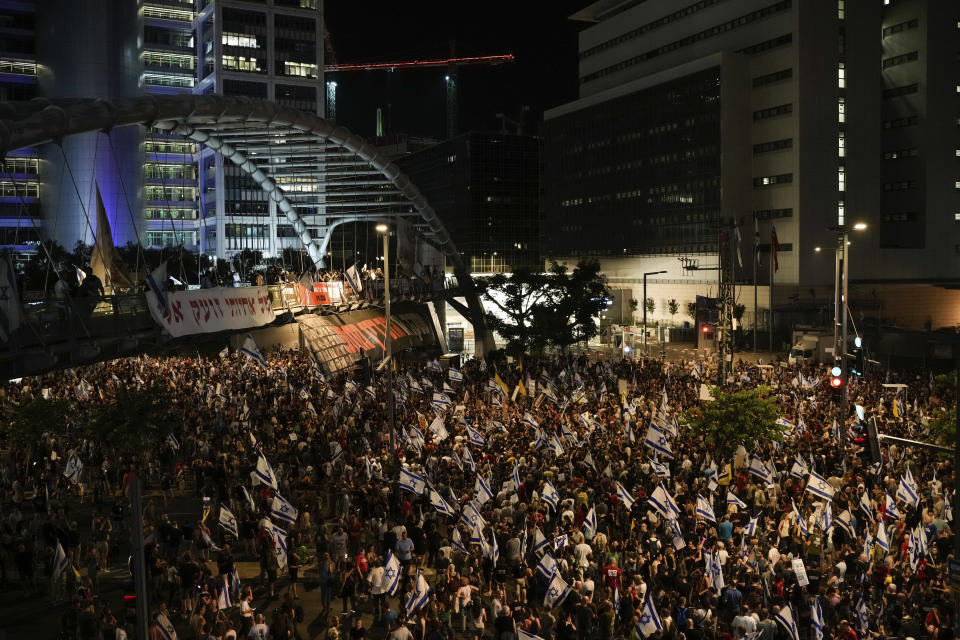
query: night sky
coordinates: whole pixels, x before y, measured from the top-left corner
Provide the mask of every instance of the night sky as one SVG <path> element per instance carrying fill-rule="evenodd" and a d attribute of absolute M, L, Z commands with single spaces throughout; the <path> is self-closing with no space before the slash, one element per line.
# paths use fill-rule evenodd
<path fill-rule="evenodd" d="M 468 66 L 459 68 L 459 131 L 499 131 L 498 111 L 517 121 L 523 105 L 529 105 L 525 133 L 536 133 L 544 110 L 577 97 L 577 34 L 586 24 L 570 21 L 567 16 L 589 4 L 589 0 L 525 0 L 458 3 L 427 0 L 416 2 L 366 3 L 353 0 L 326 0 L 326 21 L 338 63 L 393 61 L 449 57 L 450 41 L 454 40 L 458 57 L 514 53 L 517 62 L 495 66 Z M 328 76 L 338 82 L 337 121 L 363 136 L 374 136 L 377 106 L 383 108 L 385 132 L 437 138 L 446 137 L 445 69 L 440 68 L 394 71 L 356 71 Z"/>

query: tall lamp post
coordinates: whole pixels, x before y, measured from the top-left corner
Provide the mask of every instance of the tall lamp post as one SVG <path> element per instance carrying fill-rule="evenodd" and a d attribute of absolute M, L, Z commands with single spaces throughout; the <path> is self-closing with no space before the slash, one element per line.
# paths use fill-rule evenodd
<path fill-rule="evenodd" d="M 658 270 L 660 271 L 648 272 L 643 273 L 643 329 L 644 333 L 643 338 L 644 356 L 647 357 L 647 280 L 647 276 L 667 273 L 667 270 Z"/>
<path fill-rule="evenodd" d="M 862 231 L 867 229 L 867 225 L 861 222 L 849 227 L 845 225 L 837 225 L 828 228 L 837 233 L 837 244 L 835 282 L 834 348 L 834 360 L 839 359 L 841 374 L 843 381 L 841 395 L 841 414 L 842 428 L 846 428 L 849 377 L 846 364 L 846 354 L 848 339 L 847 329 L 848 321 L 848 278 L 850 255 L 849 230 Z M 837 286 L 838 282 L 842 282 L 842 286 Z"/>
<path fill-rule="evenodd" d="M 387 367 L 387 403 L 391 460 L 395 454 L 395 415 L 393 377 L 391 318 L 391 298 L 390 275 L 389 244 L 390 230 L 387 224 L 382 223 L 375 226 L 376 231 L 382 235 L 383 239 L 384 269 L 385 328 L 385 351 L 384 362 Z"/>

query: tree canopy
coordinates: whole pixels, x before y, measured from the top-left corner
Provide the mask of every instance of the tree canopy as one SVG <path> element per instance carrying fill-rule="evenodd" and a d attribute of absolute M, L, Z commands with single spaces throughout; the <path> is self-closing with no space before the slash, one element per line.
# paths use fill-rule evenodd
<path fill-rule="evenodd" d="M 784 437 L 783 429 L 776 422 L 779 416 L 775 398 L 766 385 L 751 389 L 729 392 L 717 387 L 711 387 L 712 401 L 701 402 L 701 406 L 687 410 L 685 416 L 693 436 L 703 436 L 713 449 L 716 458 L 728 461 L 741 443 L 749 451 L 759 442 L 782 441 Z"/>
<path fill-rule="evenodd" d="M 572 271 L 554 262 L 546 273 L 518 267 L 511 275 L 497 274 L 482 283 L 483 298 L 495 309 L 487 314 L 487 325 L 507 341 L 507 353 L 517 356 L 532 352 L 540 353 L 548 346 L 564 348 L 595 336 L 597 332 L 596 316 L 607 306 L 610 293 L 597 261 L 581 261 Z"/>

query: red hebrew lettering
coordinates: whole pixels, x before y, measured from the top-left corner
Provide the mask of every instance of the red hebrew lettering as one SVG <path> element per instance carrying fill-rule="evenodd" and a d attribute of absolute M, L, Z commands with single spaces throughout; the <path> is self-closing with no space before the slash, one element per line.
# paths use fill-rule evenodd
<path fill-rule="evenodd" d="M 199 324 L 200 312 L 200 306 L 197 301 L 191 299 L 190 303 L 195 323 Z"/>
<path fill-rule="evenodd" d="M 172 323 L 181 323 L 184 317 L 180 301 L 173 301 L 171 305 Z"/>

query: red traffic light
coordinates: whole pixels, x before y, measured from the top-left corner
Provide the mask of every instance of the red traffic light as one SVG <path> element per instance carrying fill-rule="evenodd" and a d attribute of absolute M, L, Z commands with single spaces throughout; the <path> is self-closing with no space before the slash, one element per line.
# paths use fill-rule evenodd
<path fill-rule="evenodd" d="M 702 328 L 702 332 L 705 333 L 705 334 L 710 332 L 710 327 L 707 325 L 703 325 Z"/>
<path fill-rule="evenodd" d="M 841 387 L 843 383 L 842 378 L 838 376 L 832 376 L 830 380 L 830 384 L 833 388 L 837 389 Z"/>

